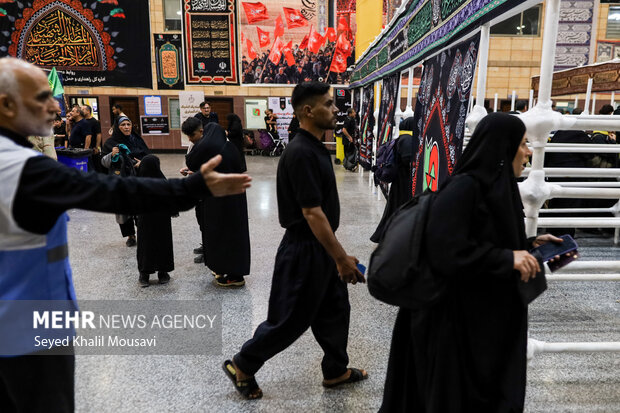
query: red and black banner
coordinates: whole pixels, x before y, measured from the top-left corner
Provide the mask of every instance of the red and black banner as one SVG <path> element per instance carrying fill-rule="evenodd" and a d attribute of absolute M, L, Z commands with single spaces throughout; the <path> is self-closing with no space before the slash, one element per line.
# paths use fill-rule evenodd
<path fill-rule="evenodd" d="M 151 61 L 149 5 L 147 0 L 122 0 L 108 1 L 50 0 L 18 1 L 0 0 L 0 57 L 8 55 L 20 58 L 46 69 L 56 68 L 62 76 L 64 86 L 119 86 L 152 88 L 152 77 L 150 64 L 144 64 Z"/>
<path fill-rule="evenodd" d="M 231 0 L 183 0 L 182 6 L 186 56 L 186 84 L 228 84 L 235 85 L 239 84 L 236 41 L 236 11 L 235 2 Z"/>
<path fill-rule="evenodd" d="M 375 125 L 374 110 L 374 85 L 372 84 L 362 89 L 362 103 L 360 115 L 361 119 L 360 128 L 360 165 L 366 170 L 370 170 L 372 165 L 373 159 L 374 132 L 373 131 Z"/>
<path fill-rule="evenodd" d="M 155 57 L 157 72 L 157 81 L 158 89 L 163 90 L 184 90 L 182 52 L 182 39 L 180 34 L 154 34 Z"/>
<path fill-rule="evenodd" d="M 445 51 L 425 62 L 414 114 L 416 128 L 414 132 L 418 138 L 419 146 L 412 166 L 413 178 L 412 194 L 418 194 L 427 189 L 438 190 L 443 180 L 453 172 L 455 164 L 461 154 L 469 99 L 475 74 L 479 40 L 479 34 Z"/>

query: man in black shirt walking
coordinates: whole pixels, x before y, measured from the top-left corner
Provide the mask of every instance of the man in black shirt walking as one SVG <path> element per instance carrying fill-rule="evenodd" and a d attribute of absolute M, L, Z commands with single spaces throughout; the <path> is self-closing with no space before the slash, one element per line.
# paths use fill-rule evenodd
<path fill-rule="evenodd" d="M 359 260 L 347 254 L 335 236 L 339 223 L 340 209 L 335 177 L 329 152 L 320 141 L 326 130 L 335 129 L 337 109 L 329 92 L 330 86 L 316 81 L 297 85 L 293 91 L 292 104 L 299 119 L 301 128 L 280 159 L 277 172 L 277 191 L 279 222 L 286 231 L 277 253 L 272 283 L 267 320 L 258 326 L 253 338 L 246 342 L 233 359 L 224 362 L 224 371 L 244 397 L 254 400 L 263 396 L 253 376 L 267 360 L 285 349 L 310 328 L 325 354 L 322 362 L 323 386 L 332 387 L 365 379 L 368 374 L 363 370 L 348 367 L 347 345 L 350 310 L 346 283 L 366 282 L 356 265 Z"/>

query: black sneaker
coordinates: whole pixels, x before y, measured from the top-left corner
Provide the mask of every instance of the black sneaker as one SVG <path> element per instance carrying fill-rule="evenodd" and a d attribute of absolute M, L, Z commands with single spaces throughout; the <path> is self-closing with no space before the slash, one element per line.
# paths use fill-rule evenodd
<path fill-rule="evenodd" d="M 126 242 L 126 246 L 128 247 L 132 247 L 137 245 L 137 242 L 135 236 L 129 236 Z"/>
<path fill-rule="evenodd" d="M 243 277 L 239 278 L 233 278 L 228 275 L 225 275 L 214 279 L 214 282 L 217 286 L 229 288 L 241 287 L 245 285 L 245 281 Z"/>
<path fill-rule="evenodd" d="M 150 274 L 146 273 L 140 273 L 139 279 L 139 283 L 141 287 L 148 287 L 149 285 L 149 280 Z"/>
<path fill-rule="evenodd" d="M 158 272 L 158 276 L 159 284 L 167 284 L 170 280 L 171 279 L 170 275 L 166 272 Z"/>
<path fill-rule="evenodd" d="M 202 245 L 199 247 L 194 249 L 193 252 L 194 254 L 201 255 L 204 253 L 204 249 Z"/>

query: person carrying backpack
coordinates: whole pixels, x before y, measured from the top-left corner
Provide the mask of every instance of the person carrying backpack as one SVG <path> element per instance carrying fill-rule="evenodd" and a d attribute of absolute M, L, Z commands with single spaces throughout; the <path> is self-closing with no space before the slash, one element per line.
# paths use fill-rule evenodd
<path fill-rule="evenodd" d="M 387 221 L 398 208 L 412 198 L 412 167 L 414 147 L 417 148 L 417 138 L 413 138 L 414 120 L 413 116 L 401 121 L 400 128 L 400 134 L 397 139 L 383 146 L 391 145 L 391 151 L 390 156 L 379 156 L 377 161 L 382 160 L 389 163 L 391 182 L 390 190 L 382 218 L 375 231 L 369 239 L 374 242 L 379 242 L 382 233 Z M 375 175 L 385 178 L 388 173 L 382 174 L 380 170 L 376 168 Z M 381 155 L 387 155 L 388 150 L 383 150 Z"/>
<path fill-rule="evenodd" d="M 532 152 L 527 147 L 524 124 L 517 116 L 494 112 L 482 119 L 457 164 L 453 175 L 442 185 L 430 209 L 423 237 L 422 253 L 434 277 L 445 280 L 446 288 L 443 297 L 433 305 L 415 310 L 401 308 L 395 323 L 381 412 L 523 412 L 526 381 L 527 307 L 518 291 L 532 285 L 543 264 L 529 252 L 525 231 L 523 208 L 516 180 Z M 533 247 L 550 241 L 561 242 L 559 238 L 546 234 L 533 240 Z"/>

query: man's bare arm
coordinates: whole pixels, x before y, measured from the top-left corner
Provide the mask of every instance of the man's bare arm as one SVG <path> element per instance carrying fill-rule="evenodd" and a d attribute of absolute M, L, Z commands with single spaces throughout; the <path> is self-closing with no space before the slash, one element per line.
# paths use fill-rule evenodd
<path fill-rule="evenodd" d="M 348 256 L 336 237 L 332 230 L 328 220 L 320 206 L 311 208 L 302 208 L 303 215 L 316 238 L 326 250 L 336 263 L 339 274 L 342 280 L 348 283 L 365 282 L 365 278 L 358 269 L 356 265 L 359 261 L 354 256 Z"/>

